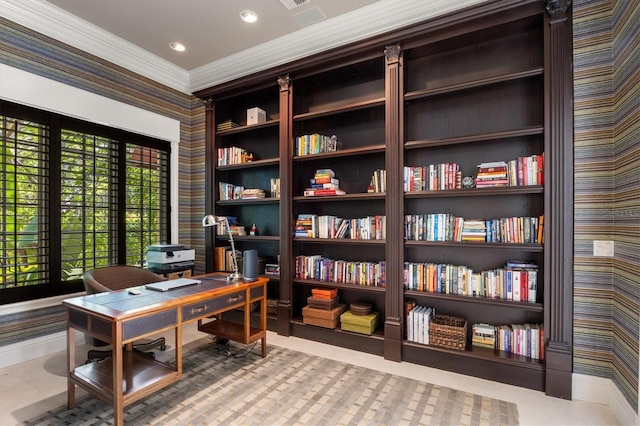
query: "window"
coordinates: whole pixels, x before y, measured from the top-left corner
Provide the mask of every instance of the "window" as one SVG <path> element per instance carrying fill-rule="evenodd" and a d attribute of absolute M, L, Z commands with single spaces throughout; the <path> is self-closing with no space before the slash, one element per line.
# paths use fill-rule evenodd
<path fill-rule="evenodd" d="M 85 270 L 113 264 L 143 265 L 148 244 L 167 243 L 170 239 L 169 216 L 169 143 L 0 101 L 2 108 L 0 116 L 0 265 L 0 305 L 83 290 L 81 276 Z"/>

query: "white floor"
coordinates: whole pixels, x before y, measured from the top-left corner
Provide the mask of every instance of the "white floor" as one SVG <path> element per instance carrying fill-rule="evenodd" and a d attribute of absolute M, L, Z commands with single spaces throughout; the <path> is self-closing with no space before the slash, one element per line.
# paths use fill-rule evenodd
<path fill-rule="evenodd" d="M 619 425 L 616 417 L 608 406 L 580 401 L 569 401 L 545 396 L 544 393 L 452 373 L 404 362 L 400 363 L 385 360 L 380 357 L 292 337 L 285 337 L 269 332 L 267 339 L 268 345 L 275 345 L 387 372 L 465 391 L 517 403 L 521 425 Z M 65 350 L 30 361 L 0 369 L 0 426 L 18 425 L 49 410 L 66 404 L 66 359 Z M 207 343 L 207 337 L 197 331 L 194 326 L 186 328 L 183 333 L 183 342 L 205 339 L 202 343 Z M 81 390 L 77 390 L 77 396 L 83 395 Z M 259 344 L 253 351 L 259 351 Z"/>

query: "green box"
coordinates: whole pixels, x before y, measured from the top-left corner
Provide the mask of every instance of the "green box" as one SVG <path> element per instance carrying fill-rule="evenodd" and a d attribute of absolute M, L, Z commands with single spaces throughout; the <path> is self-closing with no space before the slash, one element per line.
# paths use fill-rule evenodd
<path fill-rule="evenodd" d="M 348 311 L 340 315 L 341 329 L 347 331 L 370 335 L 375 331 L 378 325 L 379 313 L 377 312 L 373 312 L 367 315 L 355 315 Z"/>

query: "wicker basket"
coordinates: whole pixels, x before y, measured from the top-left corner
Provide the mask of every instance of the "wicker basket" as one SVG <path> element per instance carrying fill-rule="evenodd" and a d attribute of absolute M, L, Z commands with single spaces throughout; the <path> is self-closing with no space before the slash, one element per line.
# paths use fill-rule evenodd
<path fill-rule="evenodd" d="M 466 347 L 467 337 L 467 323 L 466 319 L 462 318 L 444 315 L 435 315 L 431 320 L 429 324 L 429 344 L 447 349 L 460 350 L 464 351 Z"/>

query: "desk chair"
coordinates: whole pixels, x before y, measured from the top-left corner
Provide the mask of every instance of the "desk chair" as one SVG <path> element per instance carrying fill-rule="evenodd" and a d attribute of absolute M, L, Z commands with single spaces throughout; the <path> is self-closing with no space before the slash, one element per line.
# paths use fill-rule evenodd
<path fill-rule="evenodd" d="M 150 271 L 142 268 L 125 265 L 117 265 L 89 270 L 84 273 L 82 278 L 87 294 L 92 294 L 120 290 L 165 280 L 165 278 Z M 162 350 L 166 349 L 165 337 L 161 337 L 152 341 L 147 341 L 137 342 L 132 345 L 135 350 L 153 357 L 153 353 L 149 352 L 152 349 L 158 347 Z M 102 360 L 112 355 L 112 347 L 105 347 L 105 349 L 99 350 L 89 350 L 87 357 L 87 363 Z M 105 343 L 94 338 L 94 344 L 98 346 Z"/>

